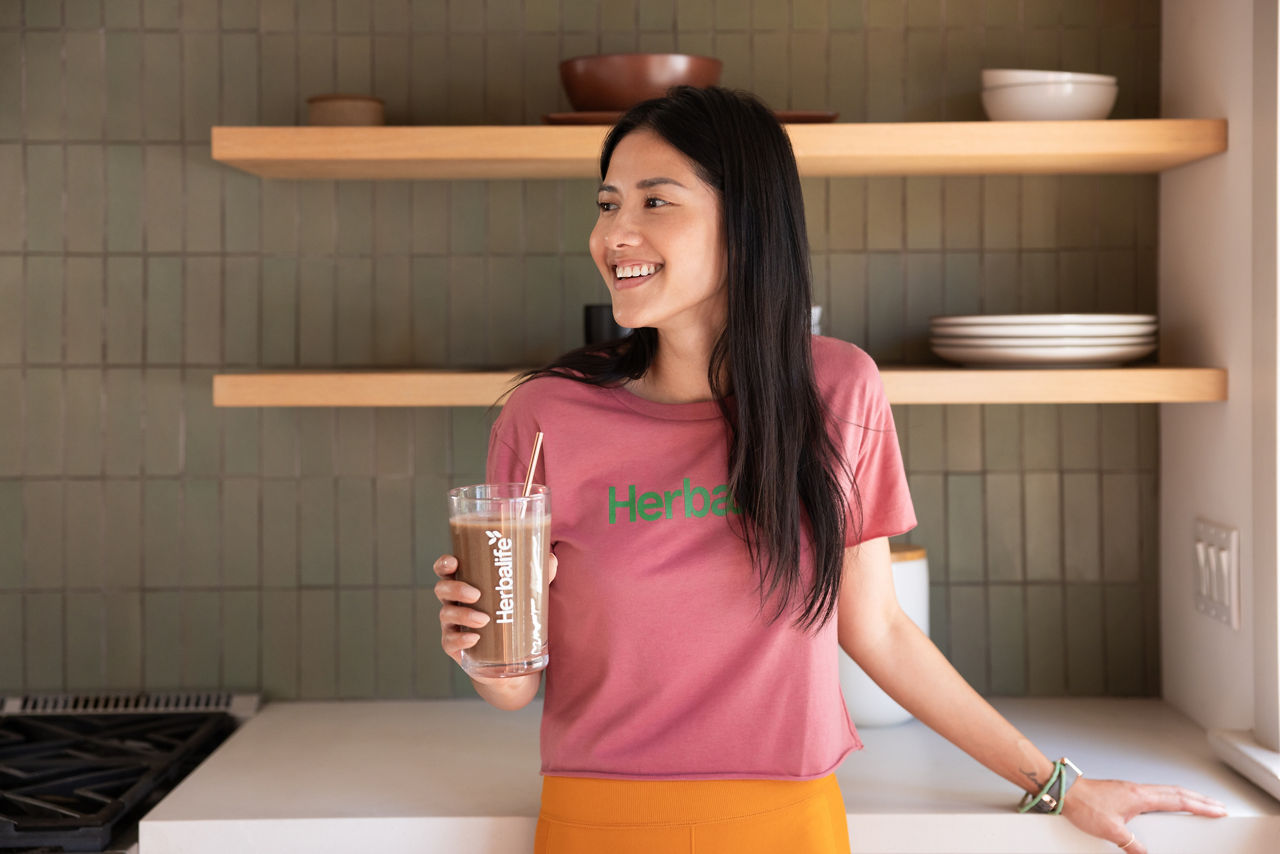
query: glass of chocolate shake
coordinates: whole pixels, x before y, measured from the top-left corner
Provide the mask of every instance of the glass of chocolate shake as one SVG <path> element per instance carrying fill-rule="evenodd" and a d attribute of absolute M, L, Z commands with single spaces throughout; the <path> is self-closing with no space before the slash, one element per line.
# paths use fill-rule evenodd
<path fill-rule="evenodd" d="M 462 667 L 469 675 L 481 677 L 514 677 L 544 669 L 548 664 L 547 629 L 548 569 L 550 549 L 550 494 L 547 486 L 534 484 L 527 492 L 523 483 L 478 484 L 449 491 L 452 550 L 458 561 L 456 578 L 480 590 L 480 599 L 468 606 L 488 614 L 491 621 L 481 628 L 468 627 L 479 635 L 479 640 L 461 653 Z"/>

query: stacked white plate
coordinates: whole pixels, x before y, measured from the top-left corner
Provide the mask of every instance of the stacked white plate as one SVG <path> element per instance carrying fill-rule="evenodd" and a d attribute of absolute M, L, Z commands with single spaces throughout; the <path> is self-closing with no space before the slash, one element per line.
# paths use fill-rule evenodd
<path fill-rule="evenodd" d="M 1147 314 L 1022 314 L 1002 315 L 937 316 L 930 320 L 930 347 L 935 354 L 947 360 L 973 366 L 1038 367 L 1098 367 L 1115 366 L 1141 358 L 1156 350 L 1156 316 Z"/>

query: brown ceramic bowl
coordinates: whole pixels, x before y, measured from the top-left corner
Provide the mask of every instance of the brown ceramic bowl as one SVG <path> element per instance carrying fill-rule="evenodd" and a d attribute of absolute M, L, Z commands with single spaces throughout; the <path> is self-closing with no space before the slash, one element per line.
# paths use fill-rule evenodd
<path fill-rule="evenodd" d="M 565 60 L 560 63 L 561 80 L 571 105 L 578 111 L 609 111 L 626 110 L 640 101 L 663 96 L 670 87 L 682 84 L 703 87 L 718 84 L 722 66 L 721 60 L 710 57 L 679 54 L 635 53 L 585 56 Z"/>

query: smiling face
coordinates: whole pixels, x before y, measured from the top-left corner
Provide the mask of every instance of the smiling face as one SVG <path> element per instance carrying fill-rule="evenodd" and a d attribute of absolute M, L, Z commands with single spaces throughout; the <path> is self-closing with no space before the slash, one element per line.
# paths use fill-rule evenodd
<path fill-rule="evenodd" d="M 649 327 L 670 330 L 703 325 L 717 332 L 723 324 L 726 311 L 725 276 L 727 254 L 721 224 L 721 206 L 717 193 L 699 178 L 691 161 L 652 131 L 640 130 L 629 133 L 616 145 L 597 197 L 600 215 L 589 239 L 590 252 L 611 293 L 615 320 L 628 328 Z"/>

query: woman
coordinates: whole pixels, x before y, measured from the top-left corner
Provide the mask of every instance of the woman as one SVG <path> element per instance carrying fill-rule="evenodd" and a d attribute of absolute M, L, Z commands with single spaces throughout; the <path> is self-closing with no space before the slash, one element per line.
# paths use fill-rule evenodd
<path fill-rule="evenodd" d="M 1222 805 L 1185 790 L 1084 778 L 1074 782 L 1063 763 L 1051 762 L 974 691 L 897 605 L 887 539 L 916 526 L 888 403 L 873 362 L 853 344 L 809 335 L 810 281 L 799 179 L 787 135 L 768 110 L 752 97 L 724 90 L 682 88 L 630 110 L 606 137 L 590 252 L 612 296 L 614 318 L 636 332 L 619 341 L 574 351 L 524 378 L 493 427 L 487 465 L 490 482 L 521 481 L 535 431 L 546 435 L 536 478 L 554 494 L 553 567 L 566 566 L 551 587 L 550 650 L 541 739 L 543 791 L 535 850 L 552 854 L 587 852 L 848 852 L 845 810 L 833 770 L 860 745 L 838 685 L 837 643 L 902 706 L 1029 795 L 1024 804 L 1043 812 L 1056 807 L 1078 826 L 1135 854 L 1146 850 L 1124 826 L 1138 812 L 1167 809 L 1222 816 Z M 480 593 L 452 577 L 457 560 L 446 554 L 435 565 L 444 651 L 457 662 L 488 617 L 468 606 Z M 472 679 L 480 695 L 498 708 L 519 709 L 536 696 L 542 673 L 511 679 Z"/>

